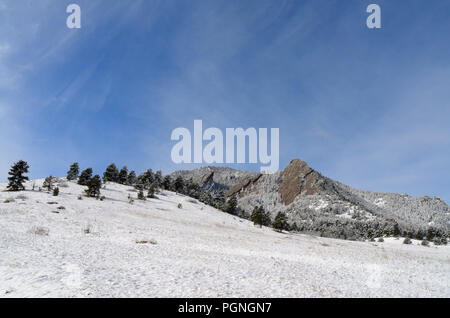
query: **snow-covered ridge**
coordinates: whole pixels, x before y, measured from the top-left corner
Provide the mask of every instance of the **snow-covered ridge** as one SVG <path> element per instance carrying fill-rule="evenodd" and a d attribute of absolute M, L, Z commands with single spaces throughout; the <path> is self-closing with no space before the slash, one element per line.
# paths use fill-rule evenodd
<path fill-rule="evenodd" d="M 133 204 L 129 203 L 128 194 L 136 198 L 136 194 L 131 187 L 110 183 L 101 192 L 106 197 L 104 201 L 83 197 L 79 199 L 85 188 L 74 183 L 61 184 L 59 197 L 48 193 L 30 190 L 34 181 L 37 189 L 44 180 L 35 180 L 26 183 L 27 192 L 1 192 L 7 184 L 0 184 L 0 297 L 270 297 L 356 297 L 365 296 L 450 297 L 450 248 L 446 246 L 421 246 L 414 239 L 412 245 L 403 245 L 402 240 L 385 239 L 385 243 L 355 242 L 286 233 L 278 233 L 269 228 L 254 227 L 251 222 L 224 213 L 190 198 L 167 191 L 158 194 L 159 199 L 135 200 Z"/>
<path fill-rule="evenodd" d="M 208 167 L 187 171 L 174 172 L 174 176 L 180 175 L 187 179 L 192 178 L 206 189 L 215 191 L 219 189 L 227 191 L 233 188 L 233 192 L 238 194 L 238 204 L 243 214 L 249 215 L 255 206 L 262 205 L 273 217 L 280 211 L 284 212 L 291 223 L 315 232 L 321 232 L 324 236 L 358 238 L 366 234 L 359 230 L 367 223 L 374 231 L 388 223 L 397 224 L 402 232 L 408 233 L 414 237 L 423 237 L 432 225 L 432 230 L 440 236 L 445 237 L 450 235 L 450 208 L 445 202 L 438 198 L 423 197 L 415 198 L 404 194 L 386 193 L 358 190 L 326 177 L 311 168 L 303 161 L 295 158 L 284 170 L 272 175 L 262 175 L 256 178 L 256 173 L 241 171 L 228 168 L 216 167 Z M 257 181 L 249 183 L 241 181 L 252 177 Z M 242 182 L 243 186 L 239 192 L 235 188 Z M 340 234 L 343 227 L 345 233 Z M 342 219 L 348 220 L 343 224 Z M 393 228 L 390 224 L 387 228 Z"/>

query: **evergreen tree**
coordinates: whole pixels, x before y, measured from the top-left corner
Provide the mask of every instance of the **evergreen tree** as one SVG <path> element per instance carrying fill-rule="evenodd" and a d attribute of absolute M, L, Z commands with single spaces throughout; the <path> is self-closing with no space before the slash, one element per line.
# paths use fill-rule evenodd
<path fill-rule="evenodd" d="M 255 225 L 260 225 L 258 226 L 262 227 L 262 216 L 261 211 L 259 207 L 254 207 L 254 208 L 251 215 L 251 220 L 254 224 Z"/>
<path fill-rule="evenodd" d="M 93 172 L 92 168 L 88 168 L 81 172 L 81 173 L 78 180 L 78 184 L 81 185 L 88 185 L 89 180 L 92 178 L 92 174 Z"/>
<path fill-rule="evenodd" d="M 135 184 L 135 188 L 138 190 L 142 190 L 146 189 L 147 185 L 147 177 L 144 172 L 144 174 L 140 174 L 137 178 L 137 180 Z"/>
<path fill-rule="evenodd" d="M 157 189 L 156 182 L 153 182 L 148 191 L 148 193 L 147 197 L 150 198 L 156 198 L 155 194 L 156 194 Z"/>
<path fill-rule="evenodd" d="M 106 182 L 110 181 L 111 182 L 118 182 L 119 176 L 119 171 L 115 164 L 113 163 L 106 168 L 106 170 L 103 176 L 103 181 Z"/>
<path fill-rule="evenodd" d="M 100 193 L 101 185 L 102 184 L 101 179 L 99 175 L 95 175 L 94 177 L 90 178 L 88 182 L 87 183 L 88 188 L 89 189 L 85 190 L 87 196 L 90 197 L 94 197 L 98 198 L 100 197 Z"/>
<path fill-rule="evenodd" d="M 140 189 L 138 193 L 138 199 L 141 200 L 146 200 L 143 190 L 144 189 Z"/>
<path fill-rule="evenodd" d="M 128 174 L 127 181 L 127 185 L 130 185 L 131 186 L 136 184 L 137 179 L 136 174 L 134 170 L 133 170 Z"/>
<path fill-rule="evenodd" d="M 49 193 L 53 188 L 54 177 L 53 176 L 49 176 L 47 177 L 46 177 L 43 183 L 42 188 L 46 189 Z"/>
<path fill-rule="evenodd" d="M 128 170 L 126 166 L 125 166 L 120 170 L 118 178 L 119 183 L 124 185 L 127 184 L 128 178 Z"/>
<path fill-rule="evenodd" d="M 226 207 L 226 212 L 232 214 L 236 214 L 237 210 L 237 199 L 235 195 L 234 195 L 228 200 L 227 209 Z"/>
<path fill-rule="evenodd" d="M 18 191 L 25 190 L 23 183 L 30 179 L 26 176 L 24 176 L 24 174 L 29 172 L 29 166 L 26 161 L 20 160 L 12 166 L 8 174 L 11 176 L 8 179 L 9 183 L 7 187 L 8 191 Z"/>
<path fill-rule="evenodd" d="M 213 202 L 213 206 L 217 209 L 224 211 L 225 209 L 225 196 L 223 191 L 219 191 L 214 197 Z"/>
<path fill-rule="evenodd" d="M 154 176 L 156 185 L 158 188 L 162 186 L 163 179 L 161 170 L 158 170 L 155 174 Z"/>
<path fill-rule="evenodd" d="M 72 180 L 76 180 L 78 178 L 79 174 L 79 164 L 76 162 L 70 166 L 68 173 L 67 171 L 67 180 L 71 181 Z"/>
<path fill-rule="evenodd" d="M 172 180 L 170 176 L 168 175 L 164 177 L 162 185 L 165 190 L 171 190 L 172 188 Z"/>
<path fill-rule="evenodd" d="M 269 226 L 271 222 L 269 214 L 265 212 L 264 208 L 261 206 L 257 207 L 255 207 L 251 215 L 251 219 L 254 223 L 254 225 L 259 225 L 260 227 L 265 226 Z"/>
<path fill-rule="evenodd" d="M 199 199 L 201 195 L 201 190 L 200 185 L 194 182 L 192 178 L 191 178 L 186 182 L 185 186 L 186 190 L 186 195 L 187 195 L 194 198 Z"/>
<path fill-rule="evenodd" d="M 174 184 L 174 188 L 177 193 L 184 193 L 184 179 L 180 176 L 178 176 L 175 181 Z"/>
<path fill-rule="evenodd" d="M 53 196 L 58 196 L 59 194 L 59 187 L 55 187 L 53 190 Z"/>
<path fill-rule="evenodd" d="M 149 188 L 154 181 L 155 180 L 154 175 L 152 169 L 149 169 L 145 172 L 144 173 L 145 187 L 146 189 L 150 189 Z"/>
<path fill-rule="evenodd" d="M 281 233 L 284 229 L 285 231 L 288 227 L 287 219 L 286 215 L 282 212 L 278 212 L 278 213 L 275 218 L 273 224 L 273 228 Z"/>

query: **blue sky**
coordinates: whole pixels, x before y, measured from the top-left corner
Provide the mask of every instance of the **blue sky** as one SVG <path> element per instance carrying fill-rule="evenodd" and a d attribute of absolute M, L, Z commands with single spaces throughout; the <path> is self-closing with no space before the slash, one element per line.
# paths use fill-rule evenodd
<path fill-rule="evenodd" d="M 0 179 L 5 180 L 10 164 L 22 158 L 30 163 L 32 177 L 43 177 L 50 174 L 64 176 L 71 162 L 78 161 L 83 169 L 90 166 L 100 175 L 111 161 L 141 172 L 149 167 L 167 172 L 195 166 L 176 166 L 170 159 L 172 129 L 178 127 L 192 128 L 194 119 L 202 119 L 204 127 L 253 127 L 280 128 L 280 169 L 294 158 L 301 158 L 325 175 L 357 188 L 425 195 L 437 195 L 450 203 L 450 43 L 448 34 L 450 30 L 450 2 L 433 0 L 381 1 L 350 0 L 238 1 L 72 0 L 0 1 Z M 66 27 L 66 6 L 71 3 L 78 3 L 82 10 L 82 29 L 72 31 Z M 372 31 L 366 27 L 366 7 L 371 3 L 380 4 L 382 11 L 382 29 Z M 259 165 L 230 166 L 259 171 Z"/>

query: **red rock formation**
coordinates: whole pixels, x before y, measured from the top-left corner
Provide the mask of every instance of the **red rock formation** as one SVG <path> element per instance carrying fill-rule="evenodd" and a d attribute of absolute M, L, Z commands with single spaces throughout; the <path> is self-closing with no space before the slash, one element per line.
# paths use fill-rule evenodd
<path fill-rule="evenodd" d="M 283 171 L 279 183 L 279 192 L 285 205 L 288 205 L 292 203 L 298 195 L 303 194 L 309 195 L 316 194 L 318 189 L 317 182 L 321 177 L 321 175 L 311 168 L 303 161 L 299 159 L 293 159 L 290 163 Z"/>

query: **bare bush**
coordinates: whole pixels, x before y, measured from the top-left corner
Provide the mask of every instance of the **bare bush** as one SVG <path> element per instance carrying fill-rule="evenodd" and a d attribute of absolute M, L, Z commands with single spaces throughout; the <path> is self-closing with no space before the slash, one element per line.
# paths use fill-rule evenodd
<path fill-rule="evenodd" d="M 44 236 L 48 236 L 50 231 L 48 228 L 39 226 L 33 226 L 28 232 L 28 233 L 36 235 Z"/>

